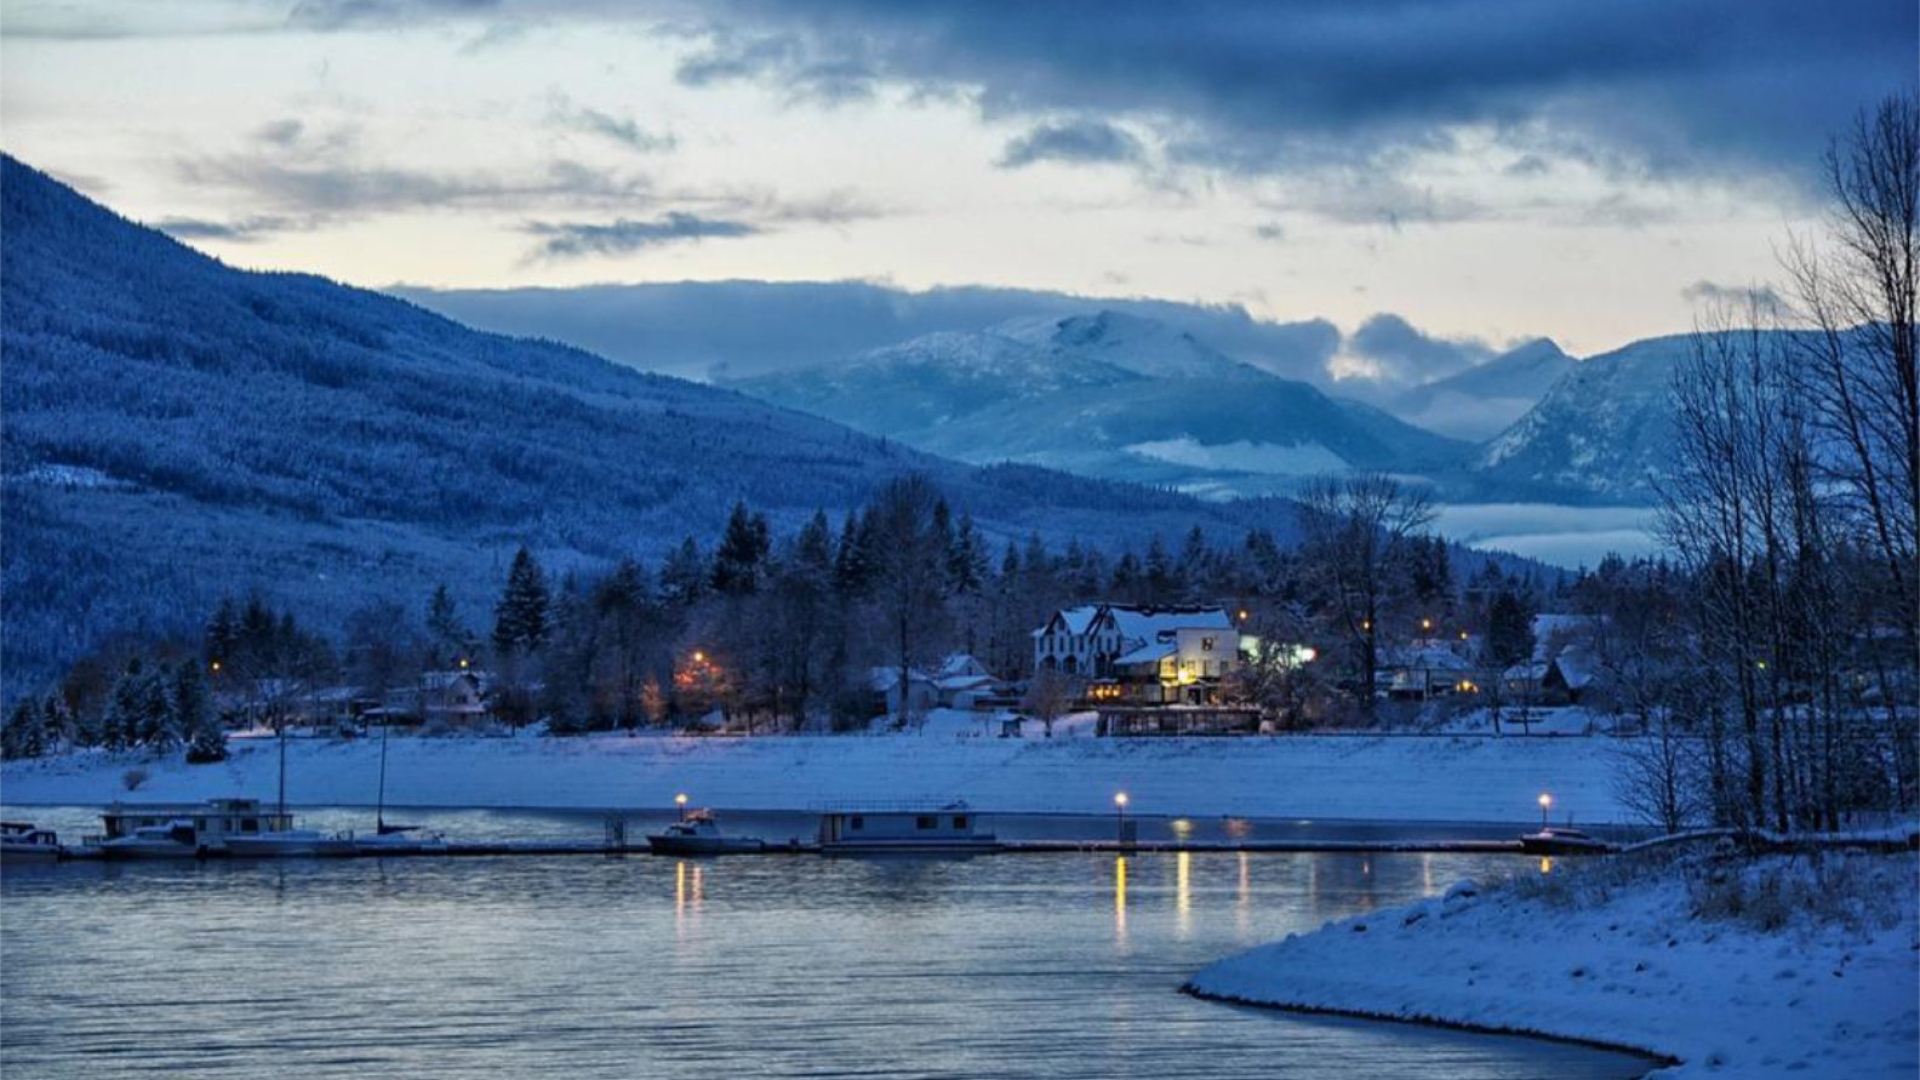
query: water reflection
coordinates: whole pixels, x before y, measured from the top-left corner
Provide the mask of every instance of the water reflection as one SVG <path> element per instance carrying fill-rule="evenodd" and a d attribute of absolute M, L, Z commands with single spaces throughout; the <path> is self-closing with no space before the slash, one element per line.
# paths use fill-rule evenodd
<path fill-rule="evenodd" d="M 1192 925 L 1191 868 L 1192 853 L 1183 851 L 1176 854 L 1176 923 L 1178 935 L 1183 938 L 1190 936 Z"/>
<path fill-rule="evenodd" d="M 1125 856 L 1117 856 L 1114 865 L 1114 891 L 1115 935 L 1116 941 L 1124 945 L 1127 937 L 1127 860 Z"/>

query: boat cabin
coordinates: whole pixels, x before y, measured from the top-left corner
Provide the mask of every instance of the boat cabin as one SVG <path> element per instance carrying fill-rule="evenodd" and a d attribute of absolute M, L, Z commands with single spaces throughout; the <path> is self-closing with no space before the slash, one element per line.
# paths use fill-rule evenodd
<path fill-rule="evenodd" d="M 822 852 L 984 850 L 998 847 L 994 834 L 984 828 L 984 820 L 962 802 L 938 807 L 878 810 L 846 809 L 822 813 L 819 837 Z"/>
<path fill-rule="evenodd" d="M 113 803 L 102 815 L 105 841 L 132 836 L 135 830 L 172 827 L 179 823 L 191 824 L 196 842 L 203 846 L 219 848 L 228 836 L 292 831 L 294 815 L 276 810 L 263 810 L 258 799 L 212 799 L 204 803 L 136 804 Z"/>

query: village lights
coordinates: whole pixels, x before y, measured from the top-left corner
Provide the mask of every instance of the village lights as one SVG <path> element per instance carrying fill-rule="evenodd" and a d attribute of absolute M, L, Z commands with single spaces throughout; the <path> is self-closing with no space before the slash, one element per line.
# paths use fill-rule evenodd
<path fill-rule="evenodd" d="M 213 660 L 210 665 L 210 670 L 214 673 L 219 673 L 222 669 L 222 663 L 218 660 Z"/>
<path fill-rule="evenodd" d="M 470 664 L 469 658 L 461 657 L 458 662 L 458 667 L 464 670 L 469 668 Z"/>
<path fill-rule="evenodd" d="M 1553 802 L 1552 796 L 1548 793 L 1543 792 L 1539 795 L 1537 800 L 1541 810 L 1542 816 L 1542 826 L 1544 830 L 1548 825 L 1548 814 Z"/>
<path fill-rule="evenodd" d="M 688 803 L 688 796 L 684 793 L 677 793 L 674 798 L 680 820 L 685 820 L 686 814 L 686 807 Z"/>
<path fill-rule="evenodd" d="M 1432 629 L 1432 621 L 1430 618 L 1422 617 L 1421 624 L 1423 632 L 1430 632 Z"/>
<path fill-rule="evenodd" d="M 695 663 L 703 663 L 706 661 L 706 657 L 703 651 L 697 650 L 692 653 L 692 658 Z"/>

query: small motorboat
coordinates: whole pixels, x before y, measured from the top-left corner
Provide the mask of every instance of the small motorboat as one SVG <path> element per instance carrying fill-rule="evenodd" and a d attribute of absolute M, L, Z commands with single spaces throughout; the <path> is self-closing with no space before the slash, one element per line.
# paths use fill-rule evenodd
<path fill-rule="evenodd" d="M 406 855 L 447 851 L 448 845 L 443 833 L 413 825 L 395 825 L 382 823 L 373 835 L 354 836 L 353 843 L 356 853 L 363 855 Z"/>
<path fill-rule="evenodd" d="M 16 822 L 0 822 L 0 859 L 9 862 L 23 861 L 54 860 L 60 857 L 61 851 L 55 831 L 40 829 L 28 823 Z"/>
<path fill-rule="evenodd" d="M 234 857 L 257 858 L 280 858 L 342 856 L 357 854 L 356 843 L 352 833 L 327 834 L 311 829 L 289 829 L 251 834 L 229 835 L 225 843 L 226 853 Z"/>
<path fill-rule="evenodd" d="M 726 836 L 710 811 L 693 811 L 682 819 L 669 825 L 662 833 L 647 835 L 650 852 L 662 855 L 714 855 L 764 851 L 765 843 L 759 838 Z"/>
<path fill-rule="evenodd" d="M 201 841 L 193 822 L 188 819 L 177 819 L 161 824 L 140 826 L 124 832 L 99 839 L 96 844 L 102 858 L 109 859 L 187 858 L 204 857 L 215 852 Z"/>
<path fill-rule="evenodd" d="M 1545 826 L 1537 831 L 1523 834 L 1520 838 L 1524 851 L 1531 854 L 1552 855 L 1604 854 L 1614 850 L 1614 845 L 1594 837 L 1584 831 L 1568 826 Z"/>

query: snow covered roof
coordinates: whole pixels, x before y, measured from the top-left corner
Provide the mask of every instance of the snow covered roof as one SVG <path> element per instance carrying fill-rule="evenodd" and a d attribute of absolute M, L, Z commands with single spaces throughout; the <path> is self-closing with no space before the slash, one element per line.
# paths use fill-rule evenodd
<path fill-rule="evenodd" d="M 871 690 L 878 692 L 890 691 L 897 685 L 899 671 L 897 667 L 882 666 L 870 669 L 868 680 Z M 923 672 L 914 669 L 910 674 L 911 681 L 917 683 L 928 683 L 933 681 Z"/>
<path fill-rule="evenodd" d="M 1173 642 L 1155 642 L 1144 644 L 1116 658 L 1112 663 L 1122 666 L 1149 663 L 1156 663 L 1177 653 L 1177 644 Z"/>
<path fill-rule="evenodd" d="M 945 658 L 937 673 L 937 678 L 944 679 L 965 676 L 978 678 L 983 677 L 991 678 L 991 674 L 981 662 L 968 653 L 954 653 Z"/>
<path fill-rule="evenodd" d="M 1171 634 L 1181 629 L 1206 629 L 1228 631 L 1233 629 L 1233 623 L 1225 610 L 1217 607 L 1189 607 L 1167 608 L 1131 607 L 1112 605 L 1107 610 L 1123 638 L 1148 642 L 1156 641 L 1161 634 Z"/>
<path fill-rule="evenodd" d="M 1470 669 L 1473 665 L 1449 646 L 1431 645 L 1384 650 L 1384 661 L 1387 666 L 1396 667 L 1459 671 Z"/>
<path fill-rule="evenodd" d="M 1572 645 L 1562 650 L 1554 662 L 1567 686 L 1571 690 L 1583 689 L 1592 683 L 1598 675 L 1599 659 L 1590 648 L 1580 645 Z"/>
<path fill-rule="evenodd" d="M 1509 681 L 1537 681 L 1544 677 L 1548 668 L 1546 663 L 1539 661 L 1531 661 L 1510 666 L 1503 673 L 1503 678 Z"/>
<path fill-rule="evenodd" d="M 1101 605 L 1083 605 L 1077 607 L 1059 610 L 1058 616 L 1065 625 L 1068 632 L 1074 634 L 1084 634 L 1101 610 Z"/>
<path fill-rule="evenodd" d="M 983 674 L 961 674 L 937 679 L 934 684 L 943 691 L 960 691 L 993 686 L 997 681 L 992 676 Z"/>

